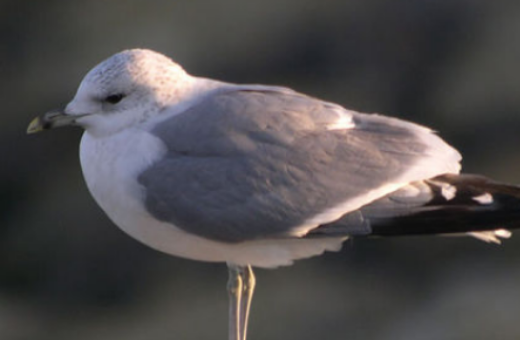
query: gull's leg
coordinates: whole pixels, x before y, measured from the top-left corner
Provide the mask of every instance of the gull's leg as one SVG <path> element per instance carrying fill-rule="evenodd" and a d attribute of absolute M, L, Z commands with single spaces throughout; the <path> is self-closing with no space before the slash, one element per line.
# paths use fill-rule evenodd
<path fill-rule="evenodd" d="M 229 328 L 228 333 L 229 340 L 242 340 L 242 334 L 240 317 L 241 301 L 243 290 L 243 285 L 241 271 L 241 267 L 228 263 L 228 271 L 229 275 L 227 287 L 229 299 Z"/>
<path fill-rule="evenodd" d="M 241 268 L 241 273 L 243 284 L 243 289 L 241 301 L 240 306 L 240 324 L 241 334 L 242 338 L 238 340 L 246 340 L 248 324 L 249 317 L 251 304 L 256 283 L 256 279 L 253 271 L 251 266 L 250 265 Z"/>
<path fill-rule="evenodd" d="M 250 309 L 255 286 L 256 284 L 256 280 L 251 266 L 240 266 L 228 263 L 228 269 L 229 275 L 228 284 L 229 306 L 229 340 L 246 340 L 247 329 Z"/>

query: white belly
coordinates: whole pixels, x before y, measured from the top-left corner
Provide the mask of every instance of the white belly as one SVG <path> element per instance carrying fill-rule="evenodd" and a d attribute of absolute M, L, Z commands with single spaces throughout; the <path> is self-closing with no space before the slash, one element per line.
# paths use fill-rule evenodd
<path fill-rule="evenodd" d="M 159 221 L 151 216 L 143 205 L 145 194 L 144 189 L 137 181 L 137 176 L 146 168 L 165 155 L 166 149 L 161 141 L 145 131 L 129 129 L 111 136 L 98 138 L 84 132 L 80 147 L 80 159 L 83 172 L 87 185 L 94 199 L 117 226 L 136 239 L 151 247 L 169 254 L 196 260 L 218 262 L 227 262 L 242 265 L 250 264 L 261 267 L 274 267 L 291 264 L 293 260 L 318 255 L 326 251 L 338 251 L 346 238 L 284 239 L 251 241 L 239 243 L 227 243 L 209 240 L 186 232 L 169 223 Z"/>

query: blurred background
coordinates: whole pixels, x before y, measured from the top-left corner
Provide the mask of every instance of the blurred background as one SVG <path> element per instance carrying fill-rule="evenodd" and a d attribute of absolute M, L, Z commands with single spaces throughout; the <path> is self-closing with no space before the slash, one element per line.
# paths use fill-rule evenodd
<path fill-rule="evenodd" d="M 126 48 L 147 47 L 167 54 L 193 74 L 235 82 L 279 84 L 364 112 L 377 112 L 413 120 L 433 128 L 464 154 L 464 171 L 484 174 L 510 183 L 520 183 L 520 66 L 520 4 L 516 1 L 433 0 L 358 0 L 168 1 L 152 0 L 106 1 L 0 1 L 0 89 L 2 105 L 0 123 L 0 340 L 123 339 L 127 340 L 208 339 L 227 338 L 227 272 L 224 264 L 206 264 L 170 257 L 146 248 L 114 227 L 95 204 L 83 183 L 77 152 L 81 130 L 69 129 L 27 136 L 24 129 L 33 116 L 68 103 L 82 78 L 90 68 L 114 53 Z M 501 246 L 489 245 L 469 238 L 411 237 L 396 239 L 363 239 L 348 241 L 342 252 L 299 262 L 292 267 L 275 270 L 257 270 L 258 286 L 253 307 L 249 339 L 347 339 L 351 340 L 520 339 L 520 238 L 515 236 Z"/>

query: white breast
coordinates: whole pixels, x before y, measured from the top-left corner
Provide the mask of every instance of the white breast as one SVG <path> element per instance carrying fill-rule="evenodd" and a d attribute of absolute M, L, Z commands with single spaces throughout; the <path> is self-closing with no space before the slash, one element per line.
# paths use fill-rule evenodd
<path fill-rule="evenodd" d="M 158 221 L 149 214 L 143 204 L 145 195 L 144 189 L 137 181 L 138 174 L 166 154 L 166 148 L 160 140 L 145 131 L 134 129 L 128 129 L 108 137 L 95 137 L 86 132 L 83 136 L 80 147 L 80 159 L 84 176 L 88 187 L 95 200 L 116 225 L 131 236 L 149 246 L 169 254 L 196 260 L 216 262 L 227 262 L 243 265 L 249 264 L 262 267 L 274 267 L 291 264 L 293 260 L 318 255 L 326 251 L 338 251 L 346 237 L 337 238 L 259 240 L 239 243 L 225 243 L 206 239 L 188 233 L 169 223 Z"/>

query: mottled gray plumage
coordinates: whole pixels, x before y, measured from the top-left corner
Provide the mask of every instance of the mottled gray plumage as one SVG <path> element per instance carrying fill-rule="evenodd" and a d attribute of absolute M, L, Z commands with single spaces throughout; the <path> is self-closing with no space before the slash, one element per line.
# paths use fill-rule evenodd
<path fill-rule="evenodd" d="M 289 91 L 269 90 L 260 91 L 230 90 L 212 94 L 185 111 L 157 125 L 151 132 L 166 143 L 168 154 L 141 174 L 138 181 L 145 187 L 146 207 L 153 216 L 194 234 L 214 240 L 233 242 L 264 238 L 286 237 L 308 219 L 330 208 L 392 182 L 428 154 L 437 138 L 427 129 L 414 124 L 386 117 L 356 113 L 332 104 Z M 338 120 L 341 114 L 351 117 L 356 127 L 351 129 L 327 129 Z M 353 222 L 349 234 L 366 234 L 370 230 Z"/>

